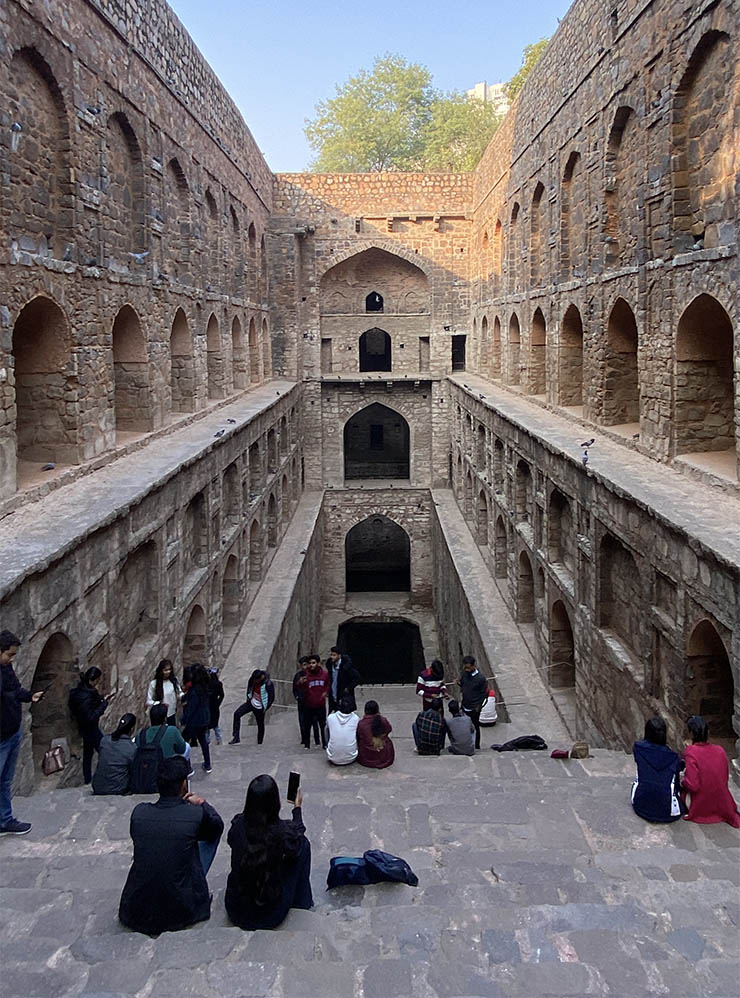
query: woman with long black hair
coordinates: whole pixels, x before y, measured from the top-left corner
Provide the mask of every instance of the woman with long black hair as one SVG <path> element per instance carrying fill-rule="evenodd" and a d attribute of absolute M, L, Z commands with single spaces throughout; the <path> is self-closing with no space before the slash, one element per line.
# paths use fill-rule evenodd
<path fill-rule="evenodd" d="M 167 723 L 172 726 L 176 724 L 176 713 L 178 702 L 183 697 L 183 691 L 174 672 L 172 661 L 168 659 L 162 659 L 156 669 L 154 679 L 149 683 L 146 704 L 148 710 L 157 703 L 165 703 L 167 707 Z"/>
<path fill-rule="evenodd" d="M 110 734 L 103 736 L 98 752 L 98 763 L 92 781 L 93 793 L 97 795 L 114 795 L 127 793 L 130 789 L 131 765 L 138 749 L 132 738 L 136 723 L 136 716 L 131 713 L 125 713 L 121 717 L 115 730 Z"/>
<path fill-rule="evenodd" d="M 299 790 L 293 802 L 292 820 L 280 820 L 280 798 L 277 785 L 272 777 L 266 774 L 254 778 L 249 785 L 243 812 L 234 816 L 228 835 L 228 843 L 231 848 L 231 865 L 225 896 L 225 907 L 231 921 L 243 929 L 271 929 L 281 925 L 290 908 L 309 909 L 313 906 L 310 878 L 311 852 L 301 814 L 302 794 Z"/>
<path fill-rule="evenodd" d="M 83 741 L 83 778 L 85 784 L 90 784 L 92 776 L 92 763 L 93 753 L 98 751 L 103 735 L 98 722 L 116 694 L 115 691 L 104 698 L 97 689 L 103 672 L 93 665 L 80 675 L 79 684 L 70 691 L 68 703 L 71 712 L 78 725 L 79 731 Z"/>
<path fill-rule="evenodd" d="M 210 706 L 210 686 L 208 674 L 204 666 L 200 664 L 194 664 L 191 669 L 190 678 L 190 685 L 185 695 L 182 722 L 183 736 L 191 745 L 197 741 L 201 748 L 203 755 L 203 768 L 208 773 L 212 772 L 210 753 L 207 738 L 211 715 Z"/>

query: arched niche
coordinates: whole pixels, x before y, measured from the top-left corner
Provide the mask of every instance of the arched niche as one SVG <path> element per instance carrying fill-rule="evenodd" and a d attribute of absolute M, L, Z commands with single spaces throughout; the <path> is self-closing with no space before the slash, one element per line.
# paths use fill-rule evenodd
<path fill-rule="evenodd" d="M 260 380 L 260 353 L 258 339 L 258 335 L 255 320 L 252 316 L 249 322 L 248 340 L 249 346 L 249 379 L 251 384 L 257 384 Z"/>
<path fill-rule="evenodd" d="M 241 523 L 239 495 L 239 473 L 236 463 L 232 463 L 225 469 L 222 481 L 222 520 L 224 528 L 234 529 Z"/>
<path fill-rule="evenodd" d="M 236 556 L 232 554 L 228 558 L 224 570 L 222 582 L 222 608 L 224 637 L 233 640 L 240 623 L 240 592 L 238 572 L 238 561 Z"/>
<path fill-rule="evenodd" d="M 262 487 L 263 479 L 262 461 L 259 442 L 257 441 L 250 445 L 248 452 L 248 476 L 250 500 L 255 499 L 258 495 Z"/>
<path fill-rule="evenodd" d="M 69 690 L 78 680 L 78 660 L 73 644 L 67 635 L 57 631 L 48 638 L 38 658 L 31 685 L 31 692 L 45 691 L 44 697 L 30 708 L 33 761 L 36 780 L 43 783 L 44 779 L 41 768 L 44 754 L 50 747 L 51 739 L 66 738 L 70 750 L 81 750 L 81 742 L 77 728 L 73 722 L 67 704 Z"/>
<path fill-rule="evenodd" d="M 384 308 L 384 300 L 382 295 L 376 291 L 372 291 L 365 297 L 365 312 L 383 312 Z"/>
<path fill-rule="evenodd" d="M 153 539 L 141 544 L 128 554 L 120 565 L 115 586 L 115 632 L 118 638 L 117 659 L 119 673 L 133 673 L 139 666 L 143 655 L 150 645 L 158 630 L 159 610 L 159 562 L 157 546 Z"/>
<path fill-rule="evenodd" d="M 478 496 L 476 526 L 477 538 L 478 545 L 485 546 L 488 544 L 488 521 L 489 517 L 487 496 L 484 490 L 480 490 Z"/>
<path fill-rule="evenodd" d="M 583 326 L 580 313 L 576 305 L 572 304 L 567 308 L 561 323 L 558 356 L 558 370 L 557 403 L 564 406 L 581 406 L 583 402 Z"/>
<path fill-rule="evenodd" d="M 530 557 L 523 551 L 519 554 L 517 588 L 517 620 L 521 623 L 532 623 L 535 619 L 534 578 Z"/>
<path fill-rule="evenodd" d="M 549 686 L 554 689 L 567 689 L 575 686 L 575 660 L 573 632 L 569 615 L 564 603 L 560 600 L 553 602 L 550 620 L 549 667 Z"/>
<path fill-rule="evenodd" d="M 143 163 L 140 145 L 127 116 L 117 111 L 108 119 L 106 131 L 104 183 L 105 201 L 105 222 L 104 231 L 108 258 L 118 261 L 119 266 L 140 272 L 143 266 L 132 256 L 145 250 L 144 204 L 145 196 Z"/>
<path fill-rule="evenodd" d="M 493 329 L 490 358 L 490 374 L 491 378 L 497 379 L 501 377 L 502 369 L 501 339 L 501 323 L 499 317 L 495 316 L 493 324 Z"/>
<path fill-rule="evenodd" d="M 737 733 L 733 729 L 734 695 L 733 673 L 727 648 L 714 624 L 709 619 L 703 619 L 696 624 L 688 638 L 685 683 L 685 703 L 687 716 L 699 713 L 709 725 L 711 735 L 717 739 L 734 739 Z"/>
<path fill-rule="evenodd" d="M 231 328 L 232 352 L 232 377 L 234 389 L 241 389 L 247 387 L 248 381 L 248 358 L 241 321 L 238 316 L 234 316 Z"/>
<path fill-rule="evenodd" d="M 410 435 L 408 423 L 401 414 L 379 403 L 372 403 L 348 419 L 344 428 L 344 456 L 345 480 L 360 479 L 410 479 Z"/>
<path fill-rule="evenodd" d="M 639 569 L 631 552 L 613 535 L 605 534 L 600 545 L 599 562 L 600 593 L 598 618 L 600 626 L 616 635 L 624 646 L 632 651 L 636 656 L 640 656 L 644 609 L 644 597 Z"/>
<path fill-rule="evenodd" d="M 573 509 L 569 500 L 559 489 L 553 489 L 551 493 L 548 508 L 548 557 L 552 563 L 561 565 L 572 575 L 576 572 L 577 542 Z"/>
<path fill-rule="evenodd" d="M 508 375 L 507 380 L 509 384 L 516 385 L 520 384 L 520 325 L 518 317 L 516 313 L 512 313 L 509 323 L 508 338 Z"/>
<path fill-rule="evenodd" d="M 638 366 L 638 333 L 636 320 L 633 311 L 626 301 L 620 297 L 615 302 L 608 317 L 606 343 L 604 380 L 605 388 L 602 412 L 602 418 L 605 425 L 639 424 L 640 414 L 640 396 Z"/>
<path fill-rule="evenodd" d="M 496 519 L 495 530 L 495 557 L 494 561 L 495 569 L 495 577 L 501 579 L 507 577 L 508 567 L 508 542 L 506 526 L 503 518 L 500 514 Z"/>
<path fill-rule="evenodd" d="M 175 158 L 171 158 L 167 165 L 164 178 L 164 203 L 166 226 L 167 272 L 179 282 L 189 284 L 191 280 L 190 228 L 191 218 L 191 200 L 189 186 L 180 162 Z"/>
<path fill-rule="evenodd" d="M 351 527 L 345 538 L 346 592 L 380 591 L 387 592 L 411 591 L 410 560 L 410 538 L 402 527 L 384 515 L 374 515 Z"/>
<path fill-rule="evenodd" d="M 392 347 L 390 334 L 376 326 L 362 333 L 359 339 L 359 371 L 365 372 L 392 371 Z"/>
<path fill-rule="evenodd" d="M 207 556 L 207 530 L 205 498 L 203 492 L 198 492 L 190 501 L 185 511 L 183 527 L 184 532 L 183 543 L 186 574 L 191 571 L 205 567 Z"/>
<path fill-rule="evenodd" d="M 183 645 L 183 666 L 192 665 L 196 663 L 207 664 L 208 657 L 207 634 L 207 624 L 205 612 L 200 604 L 195 604 L 190 613 L 186 627 Z"/>
<path fill-rule="evenodd" d="M 431 297 L 428 278 L 422 269 L 400 255 L 378 247 L 369 247 L 338 262 L 323 274 L 320 281 L 320 311 L 322 315 L 340 312 L 359 314 L 374 311 L 427 313 L 431 311 Z M 380 297 L 382 308 L 367 308 L 367 302 L 378 305 L 373 295 Z"/>
<path fill-rule="evenodd" d="M 268 548 L 276 548 L 278 539 L 278 519 L 277 502 L 274 493 L 271 493 L 268 500 L 267 511 L 267 540 Z"/>
<path fill-rule="evenodd" d="M 272 343 L 267 318 L 262 318 L 262 335 L 263 365 L 264 377 L 269 379 L 272 375 Z"/>
<path fill-rule="evenodd" d="M 261 580 L 262 576 L 263 560 L 263 537 L 260 522 L 256 519 L 251 523 L 249 538 L 249 580 L 255 582 Z"/>
<path fill-rule="evenodd" d="M 173 320 L 170 337 L 170 380 L 172 407 L 173 412 L 193 412 L 195 405 L 195 372 L 193 344 L 192 337 L 184 311 L 178 307 Z"/>
<path fill-rule="evenodd" d="M 224 373 L 223 355 L 219 323 L 217 317 L 212 313 L 209 317 L 206 330 L 207 362 L 207 389 L 209 399 L 218 399 L 225 397 L 224 382 Z"/>
<path fill-rule="evenodd" d="M 527 366 L 528 380 L 528 393 L 538 395 L 545 393 L 546 365 L 546 323 L 542 310 L 538 307 L 533 314 L 530 335 L 530 341 L 529 362 Z"/>
<path fill-rule="evenodd" d="M 515 512 L 517 520 L 521 522 L 531 522 L 532 516 L 533 490 L 533 483 L 530 465 L 521 458 L 515 467 L 514 486 Z"/>
<path fill-rule="evenodd" d="M 112 338 L 114 399 L 115 424 L 117 432 L 147 432 L 153 429 L 153 418 L 149 363 L 146 340 L 137 312 L 129 305 L 124 305 L 117 314 L 113 325 Z"/>

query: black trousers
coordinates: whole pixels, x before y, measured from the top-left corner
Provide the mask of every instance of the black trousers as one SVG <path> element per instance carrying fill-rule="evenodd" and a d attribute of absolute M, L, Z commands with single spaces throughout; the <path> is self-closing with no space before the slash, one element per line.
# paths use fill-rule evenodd
<path fill-rule="evenodd" d="M 305 746 L 309 748 L 311 730 L 313 728 L 314 744 L 318 744 L 320 739 L 322 747 L 326 748 L 326 737 L 325 733 L 326 719 L 326 704 L 313 708 L 304 706 L 305 729 L 305 737 L 302 739 Z"/>
<path fill-rule="evenodd" d="M 463 708 L 463 712 L 469 717 L 473 723 L 475 731 L 475 748 L 480 750 L 480 738 L 481 738 L 479 717 L 480 719 L 481 708 L 474 710 L 467 708 Z"/>
<path fill-rule="evenodd" d="M 266 710 L 255 708 L 251 702 L 247 701 L 237 708 L 233 716 L 233 738 L 238 739 L 240 736 L 241 718 L 250 712 L 254 713 L 257 727 L 257 743 L 262 744 L 264 739 L 265 719 Z"/>
<path fill-rule="evenodd" d="M 203 761 L 206 768 L 211 770 L 211 764 L 210 751 L 207 738 L 208 729 L 205 727 L 184 729 L 182 733 L 186 741 L 190 742 L 191 746 L 195 741 L 200 746 L 203 756 Z"/>
<path fill-rule="evenodd" d="M 92 761 L 94 752 L 98 752 L 103 735 L 102 731 L 98 727 L 93 731 L 88 731 L 82 735 L 83 743 L 83 753 L 82 757 L 83 775 L 84 784 L 90 784 L 92 777 Z"/>

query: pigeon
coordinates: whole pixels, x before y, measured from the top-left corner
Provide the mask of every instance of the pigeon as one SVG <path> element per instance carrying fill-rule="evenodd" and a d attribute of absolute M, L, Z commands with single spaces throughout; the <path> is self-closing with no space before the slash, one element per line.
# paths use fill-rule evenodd
<path fill-rule="evenodd" d="M 56 466 L 54 462 L 49 462 L 42 466 L 41 470 L 44 471 L 49 471 L 54 470 Z"/>
<path fill-rule="evenodd" d="M 143 263 L 147 256 L 149 255 L 150 251 L 134 253 L 136 252 L 129 252 L 128 255 L 134 259 L 138 263 Z"/>
<path fill-rule="evenodd" d="M 589 456 L 587 452 L 585 450 L 584 452 L 581 459 L 582 463 L 585 467 L 587 465 L 589 460 Z"/>
<path fill-rule="evenodd" d="M 235 424 L 236 423 L 236 419 L 232 418 L 228 418 L 227 421 L 227 422 L 231 424 Z"/>
<path fill-rule="evenodd" d="M 463 387 L 469 390 L 469 385 L 465 383 L 464 383 Z"/>
<path fill-rule="evenodd" d="M 595 443 L 595 439 L 593 438 L 591 439 L 586 441 L 581 444 L 581 447 L 585 448 L 589 448 L 591 446 Z"/>
<path fill-rule="evenodd" d="M 225 433 L 225 429 L 219 429 L 213 436 L 217 438 L 220 437 Z"/>
<path fill-rule="evenodd" d="M 636 440 L 640 438 L 640 432 L 633 434 L 632 439 Z"/>
<path fill-rule="evenodd" d="M 86 105 L 86 109 L 89 113 L 93 115 L 97 115 L 101 113 L 101 107 L 97 106 L 88 105 Z"/>

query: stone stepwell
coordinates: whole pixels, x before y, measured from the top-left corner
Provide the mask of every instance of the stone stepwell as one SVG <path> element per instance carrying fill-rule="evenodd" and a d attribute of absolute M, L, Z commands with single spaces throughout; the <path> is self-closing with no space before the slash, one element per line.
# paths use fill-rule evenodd
<path fill-rule="evenodd" d="M 278 931 L 245 932 L 229 924 L 223 905 L 230 850 L 223 840 L 208 879 L 214 896 L 210 922 L 154 939 L 124 930 L 117 921 L 117 904 L 131 859 L 128 819 L 137 797 L 96 798 L 85 789 L 63 789 L 16 800 L 18 817 L 34 822 L 28 837 L 0 839 L 2 998 L 117 998 L 122 995 L 215 998 L 395 998 L 583 996 L 738 996 L 740 833 L 726 826 L 649 825 L 633 815 L 628 798 L 634 765 L 626 754 L 596 749 L 588 760 L 552 760 L 547 753 L 493 754 L 488 745 L 525 732 L 511 724 L 484 730 L 483 749 L 473 758 L 416 756 L 409 726 L 419 706 L 412 687 L 365 687 L 361 698 L 375 697 L 393 724 L 397 762 L 386 771 L 329 767 L 320 748 L 301 748 L 295 711 L 274 707 L 263 746 L 257 746 L 254 725 L 243 725 L 241 745 L 213 747 L 213 773 L 205 775 L 196 749 L 193 788 L 216 806 L 227 824 L 242 807 L 248 781 L 258 773 L 271 772 L 284 792 L 290 769 L 301 771 L 306 825 L 313 852 L 314 911 L 293 911 Z M 418 887 L 386 885 L 325 891 L 329 858 L 378 847 L 405 857 L 420 878 Z M 234 686 L 221 712 L 226 743 L 238 691 Z"/>

